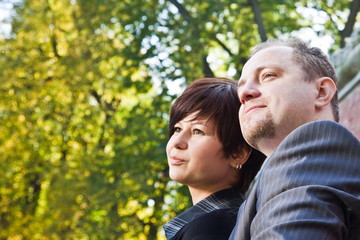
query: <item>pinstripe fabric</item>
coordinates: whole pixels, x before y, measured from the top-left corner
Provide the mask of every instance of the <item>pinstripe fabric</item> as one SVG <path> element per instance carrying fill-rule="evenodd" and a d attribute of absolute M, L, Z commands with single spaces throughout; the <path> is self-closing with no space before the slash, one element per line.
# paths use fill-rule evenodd
<path fill-rule="evenodd" d="M 298 239 L 335 240 L 346 239 L 351 240 L 360 239 L 360 142 L 346 129 L 333 121 L 316 121 L 299 127 L 286 137 L 271 156 L 267 160 L 246 200 L 239 210 L 237 223 L 229 239 L 233 240 L 256 239 Z"/>
<path fill-rule="evenodd" d="M 173 219 L 168 223 L 164 227 L 166 237 L 169 239 L 173 238 L 176 233 L 183 227 L 195 219 L 207 213 L 211 212 L 215 210 L 224 209 L 234 209 L 235 214 L 242 202 L 243 202 L 244 198 L 240 192 L 234 189 L 227 189 L 215 193 L 209 196 L 196 204 L 183 213 Z"/>

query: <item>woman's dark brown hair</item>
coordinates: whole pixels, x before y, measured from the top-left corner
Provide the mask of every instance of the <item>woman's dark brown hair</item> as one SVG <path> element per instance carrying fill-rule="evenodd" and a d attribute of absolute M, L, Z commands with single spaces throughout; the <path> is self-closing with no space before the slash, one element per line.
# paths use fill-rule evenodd
<path fill-rule="evenodd" d="M 169 138 L 174 134 L 174 125 L 192 113 L 196 113 L 194 119 L 203 119 L 207 118 L 213 122 L 216 128 L 217 136 L 223 146 L 225 157 L 229 157 L 233 154 L 238 153 L 239 148 L 251 148 L 244 139 L 241 132 L 238 114 L 240 103 L 237 93 L 237 84 L 234 80 L 223 78 L 201 78 L 190 84 L 184 91 L 181 96 L 176 99 L 170 111 Z M 249 160 L 244 164 L 239 172 L 239 188 L 245 194 L 251 182 L 260 168 L 265 156 L 253 148 Z"/>

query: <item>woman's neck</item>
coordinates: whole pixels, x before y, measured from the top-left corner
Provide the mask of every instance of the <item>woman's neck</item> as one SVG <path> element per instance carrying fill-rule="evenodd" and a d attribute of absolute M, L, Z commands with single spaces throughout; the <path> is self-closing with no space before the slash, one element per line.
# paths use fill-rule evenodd
<path fill-rule="evenodd" d="M 208 189 L 201 189 L 188 186 L 192 199 L 193 206 L 199 202 L 212 194 L 217 192 L 221 190 L 231 188 L 230 184 L 229 186 L 223 186 L 218 188 Z"/>

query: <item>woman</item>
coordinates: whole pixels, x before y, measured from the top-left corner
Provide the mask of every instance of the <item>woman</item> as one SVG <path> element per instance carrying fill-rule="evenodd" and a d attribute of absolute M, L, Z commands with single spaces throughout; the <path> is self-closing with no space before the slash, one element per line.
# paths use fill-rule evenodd
<path fill-rule="evenodd" d="M 203 78 L 195 81 L 187 87 L 183 93 L 174 103 L 170 111 L 169 140 L 166 149 L 169 167 L 169 174 L 171 179 L 188 186 L 192 198 L 193 206 L 189 209 L 172 220 L 164 226 L 165 233 L 168 240 L 187 239 L 214 239 L 219 240 L 228 238 L 235 224 L 238 209 L 250 184 L 260 167 L 265 157 L 259 152 L 249 146 L 242 137 L 238 117 L 240 102 L 237 95 L 237 86 L 234 80 L 219 78 Z"/>

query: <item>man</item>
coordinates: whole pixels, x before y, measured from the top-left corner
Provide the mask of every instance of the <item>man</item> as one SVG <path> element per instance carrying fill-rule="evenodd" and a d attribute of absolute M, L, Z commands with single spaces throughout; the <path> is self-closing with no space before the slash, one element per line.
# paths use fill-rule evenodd
<path fill-rule="evenodd" d="M 309 48 L 301 41 L 293 40 L 291 41 L 272 41 L 261 44 L 254 51 L 245 65 L 239 83 L 238 94 L 242 104 L 239 113 L 241 129 L 246 140 L 250 145 L 264 153 L 268 157 L 259 173 L 247 199 L 239 210 L 237 222 L 230 239 L 327 239 L 360 239 L 360 142 L 346 129 L 337 123 L 339 119 L 336 80 L 335 71 L 325 55 L 317 48 Z"/>

